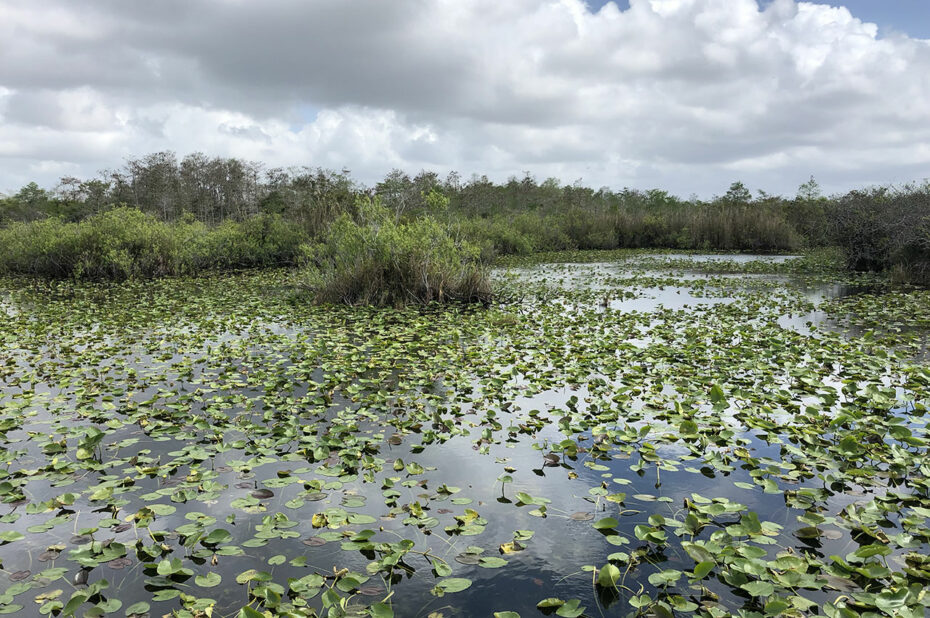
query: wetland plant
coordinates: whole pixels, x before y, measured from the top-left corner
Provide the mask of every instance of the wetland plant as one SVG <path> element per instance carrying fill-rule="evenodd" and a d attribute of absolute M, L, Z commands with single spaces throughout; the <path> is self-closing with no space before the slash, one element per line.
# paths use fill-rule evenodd
<path fill-rule="evenodd" d="M 781 274 L 780 278 L 720 276 L 724 263 L 619 253 L 613 265 L 602 265 L 603 255 L 572 253 L 507 280 L 523 297 L 519 304 L 484 311 L 379 309 L 288 302 L 294 274 L 284 269 L 106 285 L 71 280 L 42 283 L 22 278 L 0 278 L 0 614 L 23 616 L 297 617 L 560 616 L 796 617 L 925 616 L 930 606 L 930 476 L 927 423 L 929 291 L 878 287 L 872 277 L 840 276 L 825 260 L 794 265 L 740 264 L 728 274 Z M 394 217 L 351 220 L 359 236 L 396 231 Z M 634 310 L 596 306 L 607 289 L 612 299 L 640 301 Z M 668 305 L 663 285 L 689 295 L 687 306 Z M 842 284 L 861 291 L 853 296 L 814 301 Z M 817 310 L 825 319 L 815 331 L 793 319 Z"/>
<path fill-rule="evenodd" d="M 0 229 L 0 272 L 58 279 L 78 279 L 113 281 L 196 274 L 204 271 L 293 264 L 307 236 L 277 215 L 259 215 L 240 221 L 228 220 L 214 226 L 188 218 L 166 222 L 132 207 L 120 206 L 91 216 L 79 222 L 70 222 L 54 217 L 27 222 L 18 222 Z"/>
<path fill-rule="evenodd" d="M 303 286 L 316 302 L 326 304 L 402 306 L 435 303 L 489 303 L 494 296 L 487 265 L 481 261 L 479 247 L 457 236 L 452 228 L 430 216 L 399 223 L 379 201 L 363 197 L 357 201 L 357 218 L 344 214 L 333 223 L 323 241 L 304 248 L 307 262 Z"/>

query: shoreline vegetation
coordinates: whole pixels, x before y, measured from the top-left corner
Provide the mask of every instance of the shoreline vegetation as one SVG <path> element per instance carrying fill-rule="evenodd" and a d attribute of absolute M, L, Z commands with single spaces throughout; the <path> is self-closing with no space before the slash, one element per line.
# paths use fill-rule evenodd
<path fill-rule="evenodd" d="M 32 182 L 14 195 L 0 199 L 0 274 L 115 281 L 270 266 L 300 266 L 304 289 L 319 303 L 404 305 L 434 302 L 487 302 L 493 295 L 488 277 L 489 265 L 498 260 L 540 253 L 648 248 L 706 252 L 797 253 L 836 247 L 849 271 L 886 273 L 897 281 L 930 282 L 930 185 L 870 188 L 824 198 L 813 179 L 801 185 L 795 198 L 752 194 L 741 182 L 734 182 L 724 194 L 710 200 L 682 199 L 660 190 L 613 190 L 561 184 L 553 178 L 538 183 L 530 174 L 498 185 L 478 175 L 465 182 L 454 172 L 444 179 L 425 171 L 412 178 L 396 169 L 371 189 L 356 183 L 347 174 L 311 168 L 268 169 L 258 163 L 193 155 L 181 159 L 166 151 L 127 161 L 123 167 L 90 180 L 63 178 L 57 187 L 46 191 Z"/>

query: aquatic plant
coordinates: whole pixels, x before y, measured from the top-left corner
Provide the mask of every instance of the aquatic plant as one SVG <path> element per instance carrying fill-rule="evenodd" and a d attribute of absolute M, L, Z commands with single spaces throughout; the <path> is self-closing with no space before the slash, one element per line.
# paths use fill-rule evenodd
<path fill-rule="evenodd" d="M 806 264 L 801 274 L 755 275 L 768 267 L 741 264 L 749 275 L 735 276 L 700 256 L 662 270 L 660 257 L 626 252 L 623 261 L 605 262 L 576 253 L 577 263 L 528 264 L 494 276 L 521 290 L 521 302 L 479 310 L 461 305 L 377 308 L 292 302 L 297 274 L 281 269 L 111 284 L 65 280 L 0 279 L 0 559 L 0 612 L 19 615 L 342 616 L 516 615 L 799 616 L 924 616 L 929 605 L 930 493 L 927 426 L 927 294 Z"/>
<path fill-rule="evenodd" d="M 306 248 L 306 264 L 303 285 L 316 302 L 355 305 L 398 305 L 458 302 L 489 302 L 493 297 L 487 266 L 481 262 L 478 248 L 456 236 L 453 229 L 428 216 L 400 224 L 377 199 L 359 198 L 357 219 L 345 214 L 336 220 L 320 242 Z"/>

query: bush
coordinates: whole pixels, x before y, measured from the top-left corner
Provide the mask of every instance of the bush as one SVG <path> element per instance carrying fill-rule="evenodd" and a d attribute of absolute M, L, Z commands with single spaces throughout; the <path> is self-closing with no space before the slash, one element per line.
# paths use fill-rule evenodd
<path fill-rule="evenodd" d="M 557 215 L 550 215 L 542 216 L 536 213 L 525 213 L 513 219 L 513 226 L 521 231 L 532 245 L 535 251 L 563 251 L 577 248 L 573 241 L 566 232 L 563 223 L 563 218 Z"/>
<path fill-rule="evenodd" d="M 67 223 L 55 217 L 27 223 L 16 223 L 0 232 L 0 267 L 9 272 L 38 275 L 53 278 L 69 277 L 120 280 L 132 277 L 170 274 L 178 270 L 181 251 L 186 239 L 178 238 L 170 233 L 166 225 L 135 209 L 119 208 L 89 218 L 80 223 Z"/>
<path fill-rule="evenodd" d="M 214 228 L 190 219 L 167 223 L 134 208 L 118 207 L 73 224 L 54 217 L 27 223 L 15 223 L 0 231 L 0 271 L 54 278 L 75 278 L 118 281 L 133 278 L 145 278 L 171 275 L 194 274 L 203 270 L 277 265 L 295 263 L 306 237 L 275 215 L 262 215 L 240 222 L 228 221 Z"/>
<path fill-rule="evenodd" d="M 536 248 L 530 236 L 518 229 L 513 225 L 501 218 L 474 218 L 465 220 L 461 225 L 462 234 L 481 249 L 481 256 L 484 261 L 490 261 L 500 255 L 526 255 L 534 252 Z"/>
<path fill-rule="evenodd" d="M 331 225 L 323 241 L 306 248 L 306 264 L 305 286 L 316 302 L 356 305 L 399 305 L 456 302 L 489 302 L 493 296 L 486 266 L 479 260 L 480 250 L 476 245 L 457 238 L 449 227 L 428 216 L 399 224 L 377 199 L 373 202 L 362 196 L 357 205 L 357 220 L 345 213 Z"/>
<path fill-rule="evenodd" d="M 300 227 L 292 224 L 277 215 L 258 215 L 240 222 L 227 220 L 196 238 L 190 258 L 191 271 L 218 270 L 287 265 L 297 264 L 302 248 L 309 238 Z"/>
<path fill-rule="evenodd" d="M 837 201 L 831 209 L 833 241 L 843 249 L 848 269 L 863 271 L 881 271 L 892 270 L 897 279 L 922 283 L 930 282 L 930 187 L 925 186 L 917 189 L 908 187 L 898 192 L 883 188 L 851 192 Z"/>

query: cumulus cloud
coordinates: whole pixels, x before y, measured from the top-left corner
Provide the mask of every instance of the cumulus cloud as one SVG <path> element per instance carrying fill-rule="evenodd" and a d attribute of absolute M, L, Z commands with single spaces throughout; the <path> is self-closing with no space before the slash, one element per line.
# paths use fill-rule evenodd
<path fill-rule="evenodd" d="M 790 193 L 812 173 L 830 190 L 930 176 L 930 82 L 930 42 L 896 34 L 881 38 L 875 25 L 860 21 L 845 8 L 781 0 L 760 7 L 755 0 L 633 0 L 623 12 L 613 2 L 594 12 L 579 0 L 391 0 L 270 0 L 261 4 L 239 0 L 166 0 L 158 3 L 52 0 L 0 0 L 0 190 L 11 190 L 32 179 L 53 185 L 60 170 L 88 176 L 129 156 L 165 149 L 240 157 L 276 165 L 303 164 L 350 170 L 369 184 L 394 167 L 485 174 L 498 179 L 527 172 L 600 186 L 664 187 L 685 195 L 720 193 L 735 178 L 770 192 Z"/>

